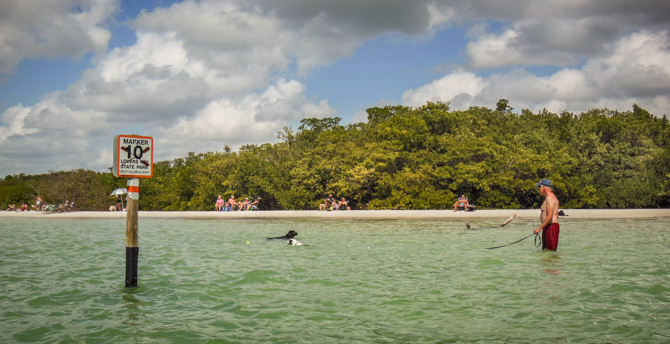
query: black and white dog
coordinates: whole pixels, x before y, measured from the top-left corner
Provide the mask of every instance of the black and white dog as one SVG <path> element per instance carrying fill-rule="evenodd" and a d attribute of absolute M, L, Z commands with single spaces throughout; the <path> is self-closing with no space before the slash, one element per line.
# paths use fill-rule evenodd
<path fill-rule="evenodd" d="M 284 236 L 268 238 L 267 238 L 268 240 L 281 239 L 285 240 L 286 239 L 292 239 L 299 234 L 296 231 L 292 230 L 291 230 Z"/>
<path fill-rule="evenodd" d="M 287 244 L 295 246 L 307 246 L 302 243 L 298 241 L 295 239 L 289 239 L 287 242 Z"/>

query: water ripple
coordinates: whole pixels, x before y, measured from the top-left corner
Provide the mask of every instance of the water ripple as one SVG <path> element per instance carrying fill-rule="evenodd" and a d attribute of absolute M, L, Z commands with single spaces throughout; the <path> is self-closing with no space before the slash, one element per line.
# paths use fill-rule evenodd
<path fill-rule="evenodd" d="M 667 342 L 670 338 L 670 287 L 667 240 L 670 220 L 577 221 L 563 223 L 558 253 L 538 252 L 529 241 L 494 251 L 482 248 L 519 240 L 535 223 L 515 222 L 502 229 L 466 231 L 461 222 L 438 221 L 268 220 L 207 220 L 141 219 L 139 287 L 124 289 L 125 259 L 125 220 L 9 219 L 0 224 L 0 288 L 0 343 L 94 342 L 99 343 L 199 343 L 222 342 L 331 343 L 354 342 L 377 343 L 522 343 Z M 264 238 L 280 235 L 292 229 L 300 232 L 299 240 L 311 246 L 297 247 Z"/>

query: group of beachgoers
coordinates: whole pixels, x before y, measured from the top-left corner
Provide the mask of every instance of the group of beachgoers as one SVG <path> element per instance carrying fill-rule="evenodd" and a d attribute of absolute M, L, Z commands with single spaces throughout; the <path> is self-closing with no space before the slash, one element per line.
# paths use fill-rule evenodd
<path fill-rule="evenodd" d="M 319 210 L 330 210 L 328 211 L 337 210 L 351 210 L 351 209 L 345 197 L 343 197 L 338 201 L 334 198 L 332 194 L 330 194 L 323 200 L 325 201 L 319 205 Z"/>
<path fill-rule="evenodd" d="M 228 211 L 249 211 L 258 210 L 259 199 L 260 201 L 262 197 L 255 197 L 253 201 L 247 197 L 242 201 L 238 202 L 237 203 L 233 194 L 226 202 L 222 197 L 223 196 L 219 195 L 215 203 L 215 209 L 217 212 Z"/>
<path fill-rule="evenodd" d="M 7 210 L 8 211 L 14 211 L 21 212 L 28 211 L 30 210 L 28 205 L 25 203 L 23 203 L 17 208 L 16 204 L 9 204 Z"/>
<path fill-rule="evenodd" d="M 67 200 L 62 204 L 46 204 L 39 195 L 36 199 L 35 205 L 29 205 L 24 202 L 19 207 L 15 204 L 9 204 L 6 210 L 7 211 L 25 212 L 30 211 L 57 212 L 55 211 L 70 211 L 74 210 L 74 202 L 70 202 Z"/>
<path fill-rule="evenodd" d="M 17 208 L 16 204 L 9 204 L 7 210 L 8 211 L 14 211 L 21 212 L 30 211 L 30 207 L 24 202 Z M 36 200 L 36 205 L 32 206 L 33 207 L 35 211 L 41 211 L 43 206 L 42 205 L 42 201 L 41 197 L 38 196 Z"/>
<path fill-rule="evenodd" d="M 233 194 L 226 202 L 222 196 L 223 195 L 218 195 L 215 205 L 215 211 L 219 212 L 226 211 L 248 211 L 259 210 L 258 205 L 262 197 L 255 197 L 251 199 L 247 197 L 242 201 L 237 202 Z M 345 197 L 343 197 L 338 201 L 330 194 L 324 199 L 324 203 L 320 204 L 319 210 L 349 210 L 351 209 Z"/>

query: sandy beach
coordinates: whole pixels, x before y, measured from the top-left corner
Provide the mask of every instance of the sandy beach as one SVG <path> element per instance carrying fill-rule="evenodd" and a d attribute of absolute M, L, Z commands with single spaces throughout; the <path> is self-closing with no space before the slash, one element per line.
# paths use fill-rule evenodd
<path fill-rule="evenodd" d="M 200 218 L 235 219 L 358 219 L 366 220 L 373 219 L 472 219 L 482 218 L 505 220 L 516 213 L 516 219 L 539 219 L 540 209 L 500 210 L 478 210 L 471 212 L 453 212 L 453 210 L 363 210 L 341 211 L 318 211 L 314 210 L 296 211 L 250 211 L 240 212 L 236 211 L 228 212 L 202 211 L 139 211 L 139 218 Z M 670 209 L 563 209 L 567 216 L 560 218 L 564 220 L 577 219 L 633 219 L 666 218 L 670 217 Z M 6 212 L 0 212 L 0 218 L 123 218 L 127 217 L 125 212 L 94 211 L 81 211 L 57 213 L 27 212 Z"/>

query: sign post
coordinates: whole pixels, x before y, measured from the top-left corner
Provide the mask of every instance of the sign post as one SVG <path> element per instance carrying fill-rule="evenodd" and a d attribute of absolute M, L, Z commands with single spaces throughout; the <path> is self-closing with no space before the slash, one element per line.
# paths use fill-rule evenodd
<path fill-rule="evenodd" d="M 138 260 L 139 253 L 138 236 L 138 216 L 139 194 L 139 178 L 133 178 L 127 180 L 128 191 L 127 210 L 126 233 L 126 270 L 125 287 L 137 287 Z"/>
<path fill-rule="evenodd" d="M 127 182 L 128 190 L 127 203 L 126 242 L 126 270 L 125 287 L 137 287 L 138 260 L 139 255 L 138 234 L 139 178 L 151 178 L 153 174 L 153 138 L 151 137 L 132 135 L 117 135 L 114 140 L 114 151 L 113 174 L 117 177 L 123 177 L 130 178 Z"/>

